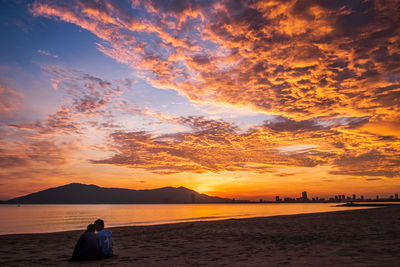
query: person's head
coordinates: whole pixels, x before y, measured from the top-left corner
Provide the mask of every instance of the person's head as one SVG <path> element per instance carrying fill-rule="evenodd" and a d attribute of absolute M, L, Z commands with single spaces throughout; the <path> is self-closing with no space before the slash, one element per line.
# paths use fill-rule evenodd
<path fill-rule="evenodd" d="M 94 232 L 95 231 L 95 227 L 94 224 L 89 224 L 87 227 L 86 233 L 87 232 Z"/>
<path fill-rule="evenodd" d="M 104 221 L 100 219 L 98 219 L 94 222 L 94 226 L 96 230 L 96 231 L 100 231 L 104 229 Z"/>

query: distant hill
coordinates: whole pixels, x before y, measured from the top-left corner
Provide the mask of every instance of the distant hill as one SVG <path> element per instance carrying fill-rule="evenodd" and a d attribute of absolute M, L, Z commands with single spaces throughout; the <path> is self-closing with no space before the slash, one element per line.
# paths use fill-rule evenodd
<path fill-rule="evenodd" d="M 200 194 L 184 187 L 166 187 L 157 189 L 143 190 L 138 190 L 115 188 L 106 188 L 93 185 L 89 185 L 76 183 L 72 183 L 67 185 L 48 189 L 12 199 L 2 202 L 2 204 L 150 204 L 173 203 L 221 203 L 232 202 L 232 200 L 218 197 L 209 196 L 204 194 Z"/>

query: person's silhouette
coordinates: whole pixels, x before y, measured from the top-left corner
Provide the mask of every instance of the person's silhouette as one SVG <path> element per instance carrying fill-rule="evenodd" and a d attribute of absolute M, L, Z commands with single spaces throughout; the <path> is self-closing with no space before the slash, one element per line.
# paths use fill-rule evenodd
<path fill-rule="evenodd" d="M 100 258 L 100 251 L 99 240 L 98 235 L 95 234 L 95 227 L 93 224 L 89 224 L 86 231 L 80 237 L 75 246 L 71 260 L 72 261 L 73 261 L 95 260 Z"/>

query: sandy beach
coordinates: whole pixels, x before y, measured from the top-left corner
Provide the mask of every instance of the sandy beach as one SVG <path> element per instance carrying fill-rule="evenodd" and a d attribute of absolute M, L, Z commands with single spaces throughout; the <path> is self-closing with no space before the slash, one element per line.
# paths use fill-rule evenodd
<path fill-rule="evenodd" d="M 297 215 L 201 222 L 195 222 L 150 226 L 138 226 L 111 228 L 114 236 L 115 254 L 113 258 L 91 262 L 75 263 L 68 262 L 75 243 L 82 231 L 71 231 L 58 233 L 7 235 L 0 236 L 0 266 L 30 266 L 34 265 L 91 266 L 106 265 L 127 266 L 284 266 L 399 266 L 400 260 L 400 207 L 384 207 L 371 209 Z"/>

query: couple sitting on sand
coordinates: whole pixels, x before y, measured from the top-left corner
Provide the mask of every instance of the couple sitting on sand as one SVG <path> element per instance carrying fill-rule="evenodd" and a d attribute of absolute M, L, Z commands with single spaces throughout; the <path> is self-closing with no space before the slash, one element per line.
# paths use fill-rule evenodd
<path fill-rule="evenodd" d="M 75 261 L 94 260 L 102 258 L 108 258 L 113 256 L 113 244 L 112 235 L 111 231 L 104 229 L 104 220 L 98 219 L 93 224 L 89 224 L 85 233 L 83 233 L 77 242 L 74 249 L 72 257 L 70 261 Z"/>

